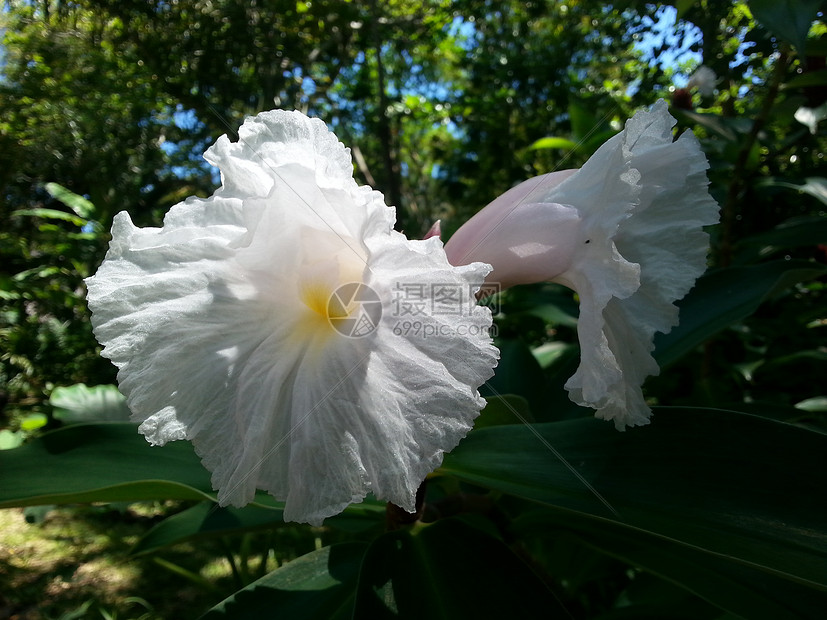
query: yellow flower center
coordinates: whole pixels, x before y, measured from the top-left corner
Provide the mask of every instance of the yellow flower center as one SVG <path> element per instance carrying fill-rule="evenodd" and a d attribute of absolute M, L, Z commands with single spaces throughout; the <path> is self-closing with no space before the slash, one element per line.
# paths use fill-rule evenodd
<path fill-rule="evenodd" d="M 325 320 L 343 318 L 349 316 L 356 306 L 352 303 L 345 307 L 335 301 L 330 301 L 334 291 L 329 289 L 328 283 L 316 281 L 312 282 L 303 282 L 300 295 L 302 302 L 310 309 Z"/>
<path fill-rule="evenodd" d="M 296 335 L 305 340 L 335 335 L 336 331 L 331 324 L 331 320 L 348 318 L 358 307 L 358 303 L 349 302 L 345 305 L 338 296 L 334 297 L 335 291 L 344 284 L 361 281 L 366 264 L 366 259 L 359 245 L 354 239 L 341 237 L 328 231 L 306 229 L 301 233 L 303 256 L 298 269 L 298 298 L 310 312 L 306 312 L 299 323 Z"/>

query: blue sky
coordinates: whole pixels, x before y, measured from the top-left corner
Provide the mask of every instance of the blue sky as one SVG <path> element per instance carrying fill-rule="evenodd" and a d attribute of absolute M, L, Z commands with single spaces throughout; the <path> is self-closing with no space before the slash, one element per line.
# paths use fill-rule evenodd
<path fill-rule="evenodd" d="M 644 53 L 644 58 L 653 59 L 653 50 L 665 43 L 670 47 L 660 58 L 660 64 L 665 69 L 670 68 L 676 71 L 675 80 L 675 85 L 679 87 L 685 86 L 689 76 L 677 72 L 680 66 L 690 63 L 694 65 L 698 64 L 702 60 L 700 53 L 688 50 L 690 46 L 701 39 L 700 29 L 694 28 L 694 36 L 684 41 L 682 46 L 678 48 L 679 39 L 675 32 L 675 28 L 677 20 L 677 10 L 671 6 L 664 6 L 659 9 L 657 14 L 658 20 L 654 24 L 651 30 L 644 35 L 635 47 Z"/>

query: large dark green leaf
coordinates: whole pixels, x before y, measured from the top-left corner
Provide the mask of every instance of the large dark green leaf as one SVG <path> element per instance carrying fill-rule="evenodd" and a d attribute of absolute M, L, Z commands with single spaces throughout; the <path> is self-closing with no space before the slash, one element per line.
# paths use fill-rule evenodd
<path fill-rule="evenodd" d="M 803 56 L 807 34 L 821 4 L 821 0 L 749 0 L 749 6 L 756 20 L 769 31 L 783 40 L 792 44 Z"/>
<path fill-rule="evenodd" d="M 216 620 L 220 618 L 235 620 L 274 618 L 316 620 L 348 619 L 352 617 L 354 593 L 366 545 L 362 543 L 346 543 L 323 548 L 293 560 L 231 596 L 201 617 L 205 620 Z"/>
<path fill-rule="evenodd" d="M 636 566 L 682 587 L 721 608 L 746 618 L 772 618 L 776 620 L 791 620 L 817 617 L 827 601 L 827 595 L 795 582 L 779 579 L 755 567 L 713 554 L 676 541 L 606 519 L 567 510 L 544 509 L 529 513 L 517 520 L 513 529 L 517 534 L 550 538 L 559 543 L 564 536 L 574 536 L 580 543 Z"/>
<path fill-rule="evenodd" d="M 485 531 L 458 519 L 445 519 L 432 524 L 384 535 L 373 542 L 365 556 L 358 588 L 354 617 L 375 619 L 392 618 L 422 618 L 452 620 L 459 618 L 544 618 L 569 617 L 538 577 L 501 541 Z"/>
<path fill-rule="evenodd" d="M 174 442 L 162 447 L 152 447 L 137 432 L 133 424 L 110 423 L 106 424 L 81 424 L 50 432 L 27 444 L 11 450 L 0 451 L 0 507 L 52 504 L 143 500 L 152 499 L 212 499 L 209 475 L 187 442 Z"/>
<path fill-rule="evenodd" d="M 753 262 L 774 252 L 783 249 L 795 248 L 809 245 L 814 247 L 819 244 L 827 242 L 827 216 L 812 216 L 793 218 L 776 227 L 770 231 L 743 239 L 738 242 L 738 250 L 736 260 L 742 264 L 748 261 Z"/>
<path fill-rule="evenodd" d="M 455 451 L 445 457 L 442 471 L 479 485 L 543 503 L 599 517 L 757 568 L 783 579 L 827 590 L 827 496 L 823 491 L 827 478 L 827 435 L 754 416 L 719 410 L 680 408 L 657 408 L 652 425 L 619 433 L 603 421 L 585 419 L 522 427 L 513 425 L 494 427 L 472 432 Z M 583 479 L 577 477 L 561 460 L 562 455 Z M 602 504 L 596 493 L 612 508 Z"/>
<path fill-rule="evenodd" d="M 533 422 L 533 417 L 529 409 L 527 401 L 523 398 L 519 396 L 511 394 L 486 398 L 487 402 L 479 417 L 475 420 L 474 428 L 480 428 L 504 424 L 521 424 L 527 422 Z"/>
<path fill-rule="evenodd" d="M 724 328 L 751 315 L 763 301 L 774 293 L 798 282 L 811 279 L 827 273 L 827 267 L 803 260 L 781 260 L 748 267 L 736 267 L 715 271 L 701 278 L 687 296 L 679 302 L 680 310 L 680 324 L 667 334 L 656 334 L 654 357 L 662 367 L 672 363 Z"/>

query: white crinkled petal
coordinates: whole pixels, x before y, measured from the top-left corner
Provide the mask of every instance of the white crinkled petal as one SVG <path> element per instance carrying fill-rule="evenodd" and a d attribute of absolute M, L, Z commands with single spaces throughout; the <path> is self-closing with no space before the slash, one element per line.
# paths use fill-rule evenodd
<path fill-rule="evenodd" d="M 224 134 L 203 154 L 206 160 L 221 170 L 222 186 L 218 193 L 236 193 L 247 196 L 267 196 L 277 179 L 289 180 L 289 174 L 280 168 L 292 164 L 311 165 L 314 172 L 313 178 L 320 187 L 335 186 L 345 183 L 354 185 L 350 152 L 327 128 L 324 122 L 319 119 L 310 119 L 297 111 L 274 110 L 263 112 L 253 117 L 248 117 L 239 129 L 237 141 L 233 142 Z"/>
<path fill-rule="evenodd" d="M 285 519 L 318 523 L 371 492 L 412 512 L 417 487 L 469 430 L 484 403 L 476 389 L 491 376 L 498 355 L 489 335 L 490 311 L 475 306 L 473 295 L 490 268 L 479 263 L 463 267 L 449 266 L 440 240 L 410 241 L 392 230 L 394 215 L 377 192 L 356 186 L 347 150 L 318 122 L 297 113 L 271 112 L 247 120 L 240 131 L 243 143 L 220 139 L 208 155 L 222 169 L 223 187 L 207 200 L 191 199 L 172 208 L 161 228 L 136 229 L 125 213 L 116 217 L 110 249 L 97 274 L 86 281 L 94 329 L 105 353 L 119 368 L 119 382 L 141 431 L 153 445 L 188 438 L 209 470 L 221 504 L 245 505 L 260 488 L 285 501 Z M 383 313 L 376 330 L 361 338 L 347 338 L 332 329 L 327 301 L 337 285 L 362 280 L 380 295 Z M 419 331 L 399 329 L 399 289 L 423 290 L 420 302 L 433 310 L 417 316 Z M 439 295 L 447 286 L 464 293 L 453 305 Z"/>
<path fill-rule="evenodd" d="M 677 322 L 678 312 L 673 302 L 683 297 L 705 269 L 709 238 L 701 227 L 718 222 L 718 206 L 707 192 L 706 159 L 691 132 L 686 132 L 675 142 L 671 139 L 674 122 L 663 101 L 629 120 L 625 130 L 602 146 L 582 169 L 553 189 L 545 200 L 578 206 L 593 233 L 586 232 L 592 243 L 583 246 L 571 269 L 557 279 L 572 286 L 581 298 L 581 315 L 578 330 L 581 346 L 581 365 L 566 386 L 575 402 L 598 409 L 596 416 L 613 420 L 618 428 L 648 423 L 650 412 L 639 389 L 646 376 L 659 372 L 651 355 L 655 331 L 668 332 Z M 639 269 L 639 284 L 632 287 L 631 264 Z M 594 240 L 602 240 L 611 247 L 611 257 L 603 244 Z"/>

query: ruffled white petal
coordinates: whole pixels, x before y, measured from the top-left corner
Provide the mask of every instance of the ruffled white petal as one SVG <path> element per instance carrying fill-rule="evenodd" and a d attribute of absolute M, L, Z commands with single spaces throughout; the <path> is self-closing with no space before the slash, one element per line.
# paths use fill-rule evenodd
<path fill-rule="evenodd" d="M 348 152 L 322 124 L 298 113 L 270 112 L 245 121 L 236 144 L 222 137 L 206 154 L 222 171 L 222 187 L 207 200 L 191 199 L 172 208 L 160 229 L 138 229 L 123 212 L 116 217 L 109 253 L 97 274 L 86 281 L 95 334 L 119 370 L 119 382 L 142 433 L 154 444 L 190 439 L 211 475 L 221 504 L 245 505 L 260 488 L 285 501 L 285 519 L 317 524 L 370 492 L 413 512 L 415 492 L 422 480 L 464 436 L 484 403 L 476 388 L 492 375 L 497 353 L 488 334 L 490 311 L 474 305 L 472 291 L 480 286 L 490 267 L 479 264 L 456 268 L 448 264 L 439 238 L 412 242 L 392 230 L 394 215 L 377 192 L 356 186 Z M 383 314 L 375 330 L 363 338 L 348 338 L 334 331 L 327 303 L 337 285 L 363 281 L 380 296 Z M 417 318 L 431 336 L 397 330 L 394 292 L 404 287 L 420 286 L 427 305 L 444 285 L 466 291 L 456 315 L 424 314 Z"/>
<path fill-rule="evenodd" d="M 597 417 L 614 420 L 617 428 L 648 423 L 650 413 L 640 388 L 646 376 L 659 373 L 652 355 L 654 332 L 667 332 L 677 323 L 678 311 L 673 302 L 685 295 L 705 268 L 709 240 L 702 227 L 718 222 L 718 206 L 707 192 L 706 160 L 694 136 L 688 131 L 673 143 L 672 130 L 675 123 L 662 100 L 650 109 L 628 120 L 625 130 L 605 143 L 580 170 L 558 172 L 528 180 L 496 199 L 459 229 L 446 245 L 449 258 L 455 265 L 477 260 L 492 264 L 494 269 L 489 279 L 505 287 L 523 283 L 556 281 L 577 291 L 580 301 L 578 332 L 581 348 L 581 365 L 566 385 L 574 402 L 597 409 Z"/>
<path fill-rule="evenodd" d="M 678 321 L 678 311 L 673 302 L 683 297 L 706 268 L 708 237 L 702 227 L 718 222 L 718 206 L 707 192 L 707 161 L 692 132 L 684 133 L 673 143 L 672 130 L 675 123 L 663 101 L 629 120 L 624 131 L 604 144 L 580 170 L 547 193 L 545 200 L 573 205 L 583 213 L 589 244 L 582 245 L 569 270 L 555 279 L 572 286 L 581 298 L 581 315 L 577 330 L 581 343 L 581 365 L 566 386 L 575 402 L 598 409 L 596 416 L 614 421 L 618 429 L 647 423 L 650 415 L 640 388 L 646 376 L 659 373 L 657 365 L 651 355 L 655 331 L 668 332 Z"/>

